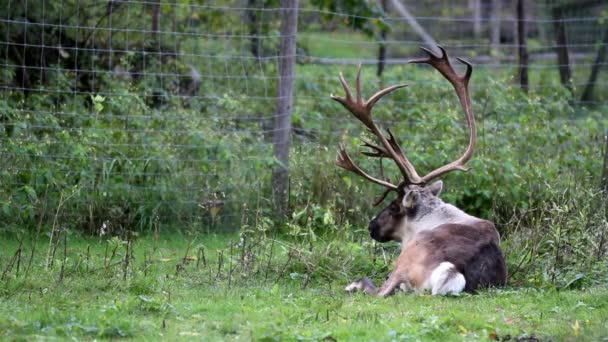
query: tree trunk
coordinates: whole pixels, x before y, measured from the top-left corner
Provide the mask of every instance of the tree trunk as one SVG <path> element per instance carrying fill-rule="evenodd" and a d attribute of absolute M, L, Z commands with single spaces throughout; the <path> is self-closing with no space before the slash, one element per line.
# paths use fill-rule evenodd
<path fill-rule="evenodd" d="M 278 92 L 277 109 L 275 115 L 275 125 L 273 138 L 274 152 L 276 158 L 280 164 L 275 169 L 272 176 L 273 188 L 273 198 L 278 214 L 285 216 L 288 212 L 289 154 L 291 132 L 293 101 L 293 89 L 295 74 L 295 64 L 296 42 L 299 0 L 281 0 L 281 16 L 280 33 L 281 37 L 280 48 L 280 54 L 278 57 L 279 76 L 278 83 Z"/>
<path fill-rule="evenodd" d="M 518 44 L 519 66 L 519 77 L 520 85 L 523 91 L 527 92 L 529 88 L 528 71 L 528 60 L 529 58 L 527 48 L 527 27 L 525 18 L 526 8 L 525 4 L 525 0 L 517 0 L 517 28 Z"/>
<path fill-rule="evenodd" d="M 604 206 L 604 213 L 606 222 L 608 222 L 608 135 L 603 136 L 605 140 L 604 155 L 604 162 L 601 181 L 601 184 L 600 184 L 603 194 L 600 195 L 602 199 Z M 602 256 L 604 243 L 605 243 L 605 230 L 601 236 L 600 243 L 599 241 L 598 251 L 597 255 L 598 259 Z"/>
<path fill-rule="evenodd" d="M 600 48 L 597 55 L 594 63 L 592 67 L 590 76 L 585 88 L 584 92 L 581 98 L 581 101 L 588 102 L 593 100 L 593 92 L 601 67 L 605 60 L 608 49 L 608 28 L 604 33 L 603 39 L 601 41 Z"/>
<path fill-rule="evenodd" d="M 377 77 L 381 77 L 385 66 L 386 58 L 386 40 L 388 29 L 382 27 L 380 34 L 380 38 L 378 54 Z M 386 17 L 387 7 L 387 0 L 380 0 L 381 7 Z"/>
<path fill-rule="evenodd" d="M 572 77 L 569 61 L 569 54 L 567 44 L 567 36 L 563 10 L 559 8 L 555 8 L 553 11 L 554 28 L 556 41 L 557 59 L 561 82 L 571 93 L 572 91 L 571 77 Z"/>
<path fill-rule="evenodd" d="M 605 142 L 604 153 L 604 159 L 603 168 L 600 187 L 602 191 L 604 191 L 605 195 L 608 196 L 608 135 L 605 135 L 604 138 Z M 607 210 L 606 214 L 608 215 L 608 207 Z M 608 205 L 608 200 L 606 204 Z"/>
<path fill-rule="evenodd" d="M 415 18 L 399 0 L 390 0 L 390 2 L 393 7 L 407 22 L 410 26 L 415 32 L 432 51 L 437 54 L 440 54 L 441 52 L 437 47 L 437 42 L 433 39 L 431 35 L 427 33 L 425 29 L 419 24 Z"/>
<path fill-rule="evenodd" d="M 491 44 L 492 48 L 491 55 L 494 56 L 496 62 L 499 63 L 500 61 L 500 45 L 501 23 L 501 0 L 492 0 L 491 5 L 492 5 L 491 12 Z"/>
<path fill-rule="evenodd" d="M 159 47 L 159 51 L 160 49 L 160 41 L 159 36 L 160 28 L 161 8 L 161 4 L 160 0 L 155 0 L 152 5 L 152 18 L 151 29 L 153 37 L 152 39 L 154 43 L 154 45 Z"/>
<path fill-rule="evenodd" d="M 479 38 L 481 37 L 482 25 L 482 7 L 481 0 L 469 0 L 469 7 L 472 11 L 473 17 L 473 30 L 474 36 L 475 38 Z"/>
<path fill-rule="evenodd" d="M 257 15 L 258 4 L 258 0 L 247 0 L 246 5 L 246 18 L 247 24 L 249 28 L 250 42 L 250 51 L 257 60 L 261 55 L 261 43 L 260 34 L 259 19 Z"/>

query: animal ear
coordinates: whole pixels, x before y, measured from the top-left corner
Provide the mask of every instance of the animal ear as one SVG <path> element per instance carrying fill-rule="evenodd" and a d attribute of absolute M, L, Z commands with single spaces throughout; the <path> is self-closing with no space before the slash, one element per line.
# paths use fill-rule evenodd
<path fill-rule="evenodd" d="M 431 192 L 434 196 L 439 196 L 440 192 L 441 193 L 443 186 L 443 182 L 440 180 L 439 180 L 430 185 L 429 188 Z"/>
<path fill-rule="evenodd" d="M 419 196 L 418 192 L 412 191 L 411 191 L 405 194 L 402 202 L 402 206 L 407 209 L 411 209 L 415 207 L 418 201 L 419 197 Z"/>

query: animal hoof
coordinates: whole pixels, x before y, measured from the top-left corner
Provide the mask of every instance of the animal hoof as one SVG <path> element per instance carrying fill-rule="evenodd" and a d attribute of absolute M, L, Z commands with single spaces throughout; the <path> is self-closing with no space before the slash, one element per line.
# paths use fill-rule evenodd
<path fill-rule="evenodd" d="M 360 281 L 355 281 L 346 286 L 344 290 L 350 293 L 358 291 L 356 290 L 361 290 L 362 288 Z"/>
<path fill-rule="evenodd" d="M 366 292 L 375 291 L 375 287 L 373 283 L 369 278 L 366 277 L 352 282 L 347 286 L 345 287 L 345 291 L 349 292 L 364 291 Z"/>

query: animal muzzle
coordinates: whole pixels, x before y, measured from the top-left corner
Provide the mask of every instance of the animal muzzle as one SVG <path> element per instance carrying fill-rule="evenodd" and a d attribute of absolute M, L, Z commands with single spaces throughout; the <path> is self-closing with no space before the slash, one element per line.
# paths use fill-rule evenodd
<path fill-rule="evenodd" d="M 379 242 L 385 242 L 390 241 L 390 238 L 385 236 L 381 233 L 382 230 L 380 225 L 377 220 L 378 219 L 374 219 L 369 223 L 368 228 L 368 230 L 370 234 L 371 238 Z"/>

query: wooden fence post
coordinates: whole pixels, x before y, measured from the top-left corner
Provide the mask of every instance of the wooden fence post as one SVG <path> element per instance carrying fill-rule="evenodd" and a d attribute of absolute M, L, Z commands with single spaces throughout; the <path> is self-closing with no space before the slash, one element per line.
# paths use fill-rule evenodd
<path fill-rule="evenodd" d="M 289 165 L 289 153 L 291 138 L 292 117 L 293 105 L 293 94 L 295 74 L 296 47 L 298 12 L 299 0 L 282 0 L 281 5 L 282 9 L 281 13 L 280 36 L 281 34 L 280 50 L 278 58 L 278 72 L 279 70 L 277 108 L 275 114 L 275 124 L 273 136 L 274 153 L 276 158 L 280 164 L 274 170 L 272 176 L 273 200 L 278 214 L 283 216 L 288 213 Z"/>

